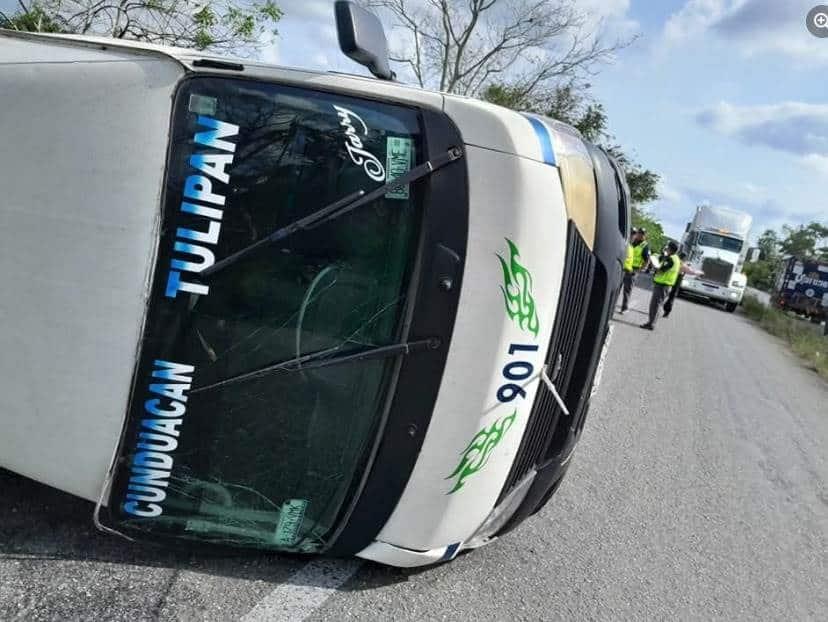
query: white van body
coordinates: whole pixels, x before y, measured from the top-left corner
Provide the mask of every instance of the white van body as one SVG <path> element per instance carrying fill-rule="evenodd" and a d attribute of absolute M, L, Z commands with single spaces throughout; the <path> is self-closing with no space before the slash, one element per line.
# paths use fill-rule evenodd
<path fill-rule="evenodd" d="M 162 210 L 170 138 L 171 108 L 181 81 L 200 75 L 225 76 L 239 73 L 198 52 L 79 37 L 0 33 L 0 184 L 4 193 L 0 208 L 0 302 L 3 388 L 0 403 L 0 466 L 83 498 L 112 506 L 113 457 L 127 446 L 125 418 L 133 393 L 139 400 L 147 381 L 137 371 L 164 227 Z M 459 129 L 468 177 L 468 230 L 457 311 L 441 381 L 427 428 L 410 432 L 422 444 L 392 513 L 359 556 L 395 565 L 414 566 L 445 560 L 493 538 L 529 490 L 535 468 L 506 494 L 504 488 L 529 428 L 534 404 L 554 393 L 547 352 L 563 301 L 567 248 L 575 230 L 587 254 L 597 248 L 598 187 L 589 150 L 574 130 L 548 119 L 532 118 L 482 102 L 361 77 L 301 71 L 242 61 L 244 79 L 372 98 L 443 112 Z M 530 274 L 525 292 L 536 310 L 536 327 L 521 326 L 504 307 L 504 270 L 512 259 Z M 595 366 L 603 348 L 606 320 L 595 320 L 602 331 L 589 342 L 591 367 L 573 400 L 585 416 Z M 520 383 L 524 398 L 499 401 L 509 370 L 533 372 Z M 620 278 L 620 251 L 608 262 L 605 306 L 611 308 Z M 558 465 L 564 472 L 581 424 L 571 434 Z M 627 228 L 618 224 L 618 197 L 612 223 L 621 249 Z"/>

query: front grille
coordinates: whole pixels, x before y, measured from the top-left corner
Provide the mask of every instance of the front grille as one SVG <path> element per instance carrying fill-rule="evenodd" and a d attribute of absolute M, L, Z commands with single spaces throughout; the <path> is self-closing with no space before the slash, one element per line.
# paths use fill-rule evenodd
<path fill-rule="evenodd" d="M 703 273 L 702 280 L 713 282 L 725 285 L 729 285 L 733 270 L 733 264 L 717 258 L 708 258 L 703 259 L 702 266 Z"/>
<path fill-rule="evenodd" d="M 555 323 L 545 361 L 548 369 L 548 374 L 568 408 L 572 410 L 575 400 L 570 399 L 570 382 L 579 349 L 584 323 L 587 314 L 595 269 L 595 259 L 574 224 L 570 222 L 568 230 L 567 247 L 562 285 Z M 537 393 L 517 455 L 497 503 L 526 475 L 539 463 L 543 461 L 562 412 L 554 397 L 544 382 L 540 381 Z M 579 395 L 581 387 L 573 386 L 571 390 Z"/>

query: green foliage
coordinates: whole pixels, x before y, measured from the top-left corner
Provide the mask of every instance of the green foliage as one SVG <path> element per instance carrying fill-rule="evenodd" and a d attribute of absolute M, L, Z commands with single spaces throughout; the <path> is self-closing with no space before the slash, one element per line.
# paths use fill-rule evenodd
<path fill-rule="evenodd" d="M 638 228 L 642 227 L 646 229 L 647 233 L 647 239 L 651 252 L 658 254 L 667 243 L 668 239 L 664 233 L 662 225 L 650 214 L 641 208 L 634 206 L 632 210 L 632 226 Z"/>
<path fill-rule="evenodd" d="M 570 84 L 559 86 L 543 91 L 538 91 L 528 94 L 516 87 L 499 84 L 492 84 L 483 91 L 482 98 L 490 102 L 519 111 L 541 114 L 571 125 L 578 129 L 584 138 L 601 146 L 616 159 L 625 172 L 633 205 L 639 205 L 656 200 L 658 196 L 657 187 L 659 180 L 659 175 L 649 169 L 645 169 L 626 154 L 619 144 L 614 143 L 614 137 L 607 131 L 608 119 L 603 105 L 590 97 L 588 84 L 579 89 Z"/>
<path fill-rule="evenodd" d="M 763 259 L 756 262 L 745 264 L 743 270 L 747 277 L 748 285 L 755 288 L 769 293 L 774 287 L 778 263 L 776 260 L 767 260 Z"/>
<path fill-rule="evenodd" d="M 256 10 L 261 17 L 269 19 L 274 24 L 280 20 L 283 15 L 283 13 L 279 7 L 275 3 L 270 0 L 266 0 L 265 2 L 258 3 L 256 6 Z"/>
<path fill-rule="evenodd" d="M 815 221 L 805 225 L 794 227 L 783 225 L 783 232 L 785 236 L 778 245 L 784 255 L 792 255 L 802 258 L 811 258 L 824 259 L 828 258 L 828 249 L 822 247 L 818 248 L 817 244 L 822 240 L 828 237 L 828 227 Z"/>
<path fill-rule="evenodd" d="M 0 13 L 0 28 L 4 28 L 14 30 L 32 32 L 57 33 L 63 33 L 67 31 L 63 24 L 53 16 L 49 14 L 40 6 L 34 5 L 27 11 L 21 10 L 10 16 Z"/>
<path fill-rule="evenodd" d="M 766 331 L 782 339 L 790 346 L 793 351 L 803 359 L 808 367 L 818 373 L 824 378 L 828 379 L 828 337 L 821 336 L 816 327 L 796 318 L 790 316 L 775 308 L 765 306 L 753 296 L 747 295 L 743 298 L 742 306 L 743 310 L 748 317 L 755 321 Z"/>
<path fill-rule="evenodd" d="M 784 225 L 781 234 L 771 229 L 767 229 L 759 236 L 757 244 L 761 251 L 761 259 L 756 262 L 744 264 L 744 272 L 748 278 L 748 284 L 752 287 L 769 292 L 773 291 L 780 264 L 780 260 L 782 256 L 792 255 L 803 259 L 812 258 L 824 261 L 828 259 L 828 248 L 818 246 L 820 242 L 828 236 L 828 227 L 817 222 L 812 222 L 806 225 L 792 226 Z"/>
<path fill-rule="evenodd" d="M 97 0 L 30 0 L 21 0 L 19 12 L 5 19 L 0 14 L 0 25 L 9 28 L 41 32 L 62 32 L 130 39 L 165 45 L 239 53 L 248 52 L 261 46 L 269 34 L 276 35 L 275 25 L 282 16 L 282 10 L 271 0 L 246 0 L 240 3 L 229 0 L 136 0 L 132 2 L 108 3 Z"/>
<path fill-rule="evenodd" d="M 773 230 L 767 228 L 758 239 L 758 246 L 761 252 L 761 258 L 764 260 L 770 260 L 776 258 L 778 254 L 779 244 L 779 235 Z"/>
<path fill-rule="evenodd" d="M 651 170 L 642 168 L 640 164 L 631 160 L 621 149 L 618 145 L 613 145 L 605 148 L 619 163 L 625 171 L 625 175 L 630 192 L 631 200 L 634 205 L 640 205 L 657 200 L 659 197 L 657 189 L 660 176 Z"/>
<path fill-rule="evenodd" d="M 499 84 L 494 84 L 487 87 L 481 94 L 481 98 L 492 103 L 508 108 L 516 110 L 528 110 L 531 105 L 531 98 L 517 88 Z"/>

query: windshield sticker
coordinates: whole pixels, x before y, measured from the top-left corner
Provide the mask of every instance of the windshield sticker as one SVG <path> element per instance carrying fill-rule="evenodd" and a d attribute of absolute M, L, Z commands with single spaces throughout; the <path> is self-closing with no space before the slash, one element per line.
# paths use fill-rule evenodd
<path fill-rule="evenodd" d="M 411 138 L 390 136 L 386 138 L 387 148 L 387 156 L 386 161 L 387 177 L 389 182 L 395 180 L 409 172 L 411 165 L 413 145 L 413 141 Z M 409 197 L 409 184 L 385 194 L 385 198 L 394 199 L 407 200 Z"/>
<path fill-rule="evenodd" d="M 367 126 L 361 117 L 349 109 L 338 105 L 333 105 L 340 119 L 340 125 L 345 128 L 346 143 L 345 147 L 353 163 L 362 167 L 368 177 L 377 182 L 384 182 L 386 178 L 386 171 L 379 159 L 374 155 L 365 149 L 359 132 L 365 137 L 369 136 Z M 355 123 L 359 126 L 359 130 L 355 127 Z"/>
<path fill-rule="evenodd" d="M 274 536 L 274 543 L 281 546 L 291 546 L 297 543 L 302 526 L 306 509 L 309 501 L 305 499 L 290 499 L 283 504 L 281 508 L 279 519 Z"/>
<path fill-rule="evenodd" d="M 202 295 L 209 295 L 209 285 L 185 280 L 182 276 L 183 272 L 198 274 L 216 263 L 212 248 L 218 243 L 227 190 L 214 187 L 214 181 L 226 187 L 230 182 L 230 176 L 227 170 L 233 163 L 236 144 L 225 139 L 238 136 L 240 126 L 216 120 L 208 116 L 198 116 L 197 123 L 208 130 L 196 132 L 193 138 L 194 144 L 225 152 L 219 154 L 212 152 L 194 153 L 189 158 L 189 164 L 197 172 L 188 176 L 184 183 L 183 200 L 180 206 L 182 212 L 202 217 L 201 229 L 177 228 L 165 295 L 173 299 L 180 292 Z"/>
<path fill-rule="evenodd" d="M 194 93 L 190 95 L 188 103 L 188 110 L 193 113 L 200 115 L 211 116 L 215 116 L 217 109 L 217 99 L 213 97 L 196 94 Z"/>
<path fill-rule="evenodd" d="M 509 239 L 505 238 L 510 250 L 510 258 L 507 263 L 498 253 L 497 257 L 500 261 L 503 273 L 504 284 L 501 288 L 504 298 L 507 313 L 511 319 L 516 321 L 521 330 L 527 330 L 537 337 L 539 329 L 539 322 L 532 290 L 533 281 L 530 272 L 519 263 L 519 251 L 515 244 Z"/>
<path fill-rule="evenodd" d="M 454 487 L 446 494 L 451 494 L 461 489 L 464 485 L 467 478 L 475 474 L 484 468 L 488 462 L 491 453 L 512 426 L 517 416 L 517 409 L 511 415 L 496 420 L 490 427 L 481 429 L 461 453 L 461 460 L 453 472 L 444 479 L 455 480 Z"/>
<path fill-rule="evenodd" d="M 130 477 L 123 509 L 126 513 L 140 517 L 156 517 L 163 513 L 162 503 L 166 498 L 166 492 L 174 462 L 172 454 L 178 446 L 179 429 L 186 411 L 187 393 L 190 389 L 195 368 L 190 365 L 174 363 L 162 360 L 155 360 L 152 375 L 153 381 L 148 388 L 149 395 L 143 406 L 147 418 L 142 419 L 136 449 L 130 465 Z"/>

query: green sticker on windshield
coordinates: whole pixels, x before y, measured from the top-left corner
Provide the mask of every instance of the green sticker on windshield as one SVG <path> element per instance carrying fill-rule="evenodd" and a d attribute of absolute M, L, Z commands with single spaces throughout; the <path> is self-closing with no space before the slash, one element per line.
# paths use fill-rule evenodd
<path fill-rule="evenodd" d="M 386 181 L 390 182 L 406 174 L 411 167 L 413 139 L 404 137 L 388 136 L 387 141 Z M 386 198 L 393 199 L 407 200 L 409 197 L 409 185 L 404 186 L 386 194 Z"/>
<path fill-rule="evenodd" d="M 206 116 L 215 116 L 217 108 L 217 98 L 206 96 L 193 93 L 190 96 L 188 104 L 188 110 L 196 114 Z"/>
<path fill-rule="evenodd" d="M 278 523 L 274 537 L 274 543 L 281 546 L 293 546 L 298 540 L 304 518 L 305 511 L 308 504 L 308 500 L 302 499 L 289 499 L 282 506 Z"/>

